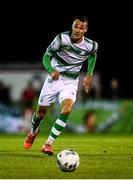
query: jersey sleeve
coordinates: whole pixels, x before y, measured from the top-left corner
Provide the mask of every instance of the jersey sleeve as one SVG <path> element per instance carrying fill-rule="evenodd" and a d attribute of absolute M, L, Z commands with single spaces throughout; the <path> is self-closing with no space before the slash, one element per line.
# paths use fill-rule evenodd
<path fill-rule="evenodd" d="M 93 47 L 91 51 L 91 55 L 96 55 L 98 50 L 98 43 L 94 41 L 93 42 Z"/>
<path fill-rule="evenodd" d="M 88 66 L 87 71 L 87 75 L 91 75 L 92 77 L 94 69 L 96 62 L 96 60 L 97 56 L 95 55 L 90 55 L 88 59 Z"/>
<path fill-rule="evenodd" d="M 46 55 L 47 54 L 51 57 L 53 54 L 59 50 L 61 42 L 61 34 L 58 34 L 54 39 L 50 45 L 48 47 L 46 51 Z"/>
<path fill-rule="evenodd" d="M 51 65 L 51 61 L 49 55 L 45 53 L 42 60 L 44 66 L 48 73 L 51 74 L 54 70 Z"/>
<path fill-rule="evenodd" d="M 98 43 L 94 41 L 93 42 L 93 47 L 90 54 L 88 58 L 88 63 L 87 74 L 92 76 L 93 74 L 94 68 L 96 63 L 97 55 L 98 47 Z"/>

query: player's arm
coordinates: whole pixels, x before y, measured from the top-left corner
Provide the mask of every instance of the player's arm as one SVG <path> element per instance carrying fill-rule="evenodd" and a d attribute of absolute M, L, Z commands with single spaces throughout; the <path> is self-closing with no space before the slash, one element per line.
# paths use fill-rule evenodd
<path fill-rule="evenodd" d="M 88 76 L 92 76 L 93 74 L 94 69 L 96 61 L 96 55 L 90 55 L 90 57 L 88 59 L 88 63 L 87 74 Z"/>
<path fill-rule="evenodd" d="M 42 60 L 43 62 L 43 64 L 48 73 L 51 74 L 54 70 L 51 65 L 51 61 L 50 56 L 46 53 L 45 53 Z"/>
<path fill-rule="evenodd" d="M 48 73 L 50 74 L 53 80 L 57 80 L 59 77 L 60 73 L 58 71 L 53 69 L 51 65 L 51 58 L 50 57 L 46 52 L 43 57 L 43 64 Z"/>
<path fill-rule="evenodd" d="M 83 85 L 86 93 L 90 92 L 89 91 L 90 86 L 93 74 L 94 68 L 96 63 L 97 55 L 98 44 L 95 42 L 93 42 L 93 48 L 91 53 L 88 59 L 88 63 L 87 74 L 83 81 Z"/>
<path fill-rule="evenodd" d="M 48 73 L 51 75 L 52 79 L 57 80 L 59 77 L 60 73 L 56 70 L 53 69 L 51 63 L 51 59 L 54 54 L 54 52 L 55 54 L 57 50 L 58 52 L 60 45 L 60 35 L 57 35 L 56 37 L 48 47 L 45 54 L 44 55 L 42 60 L 43 62 L 43 64 Z"/>

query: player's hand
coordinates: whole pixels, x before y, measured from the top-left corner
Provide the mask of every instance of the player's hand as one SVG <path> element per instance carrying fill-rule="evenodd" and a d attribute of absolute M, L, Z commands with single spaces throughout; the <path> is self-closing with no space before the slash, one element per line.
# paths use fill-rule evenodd
<path fill-rule="evenodd" d="M 92 76 L 88 75 L 87 74 L 83 81 L 83 84 L 85 92 L 88 93 L 90 88 Z"/>
<path fill-rule="evenodd" d="M 59 72 L 56 70 L 52 72 L 51 75 L 52 79 L 54 80 L 58 80 L 60 73 L 61 72 Z"/>

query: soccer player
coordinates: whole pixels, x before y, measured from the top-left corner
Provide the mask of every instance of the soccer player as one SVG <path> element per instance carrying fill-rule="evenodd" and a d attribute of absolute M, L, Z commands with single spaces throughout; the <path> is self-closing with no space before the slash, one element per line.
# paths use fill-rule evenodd
<path fill-rule="evenodd" d="M 94 41 L 85 37 L 84 35 L 87 31 L 88 27 L 88 21 L 86 17 L 82 16 L 75 18 L 72 25 L 72 31 L 68 32 L 64 32 L 57 35 L 53 41 L 49 46 L 46 51 L 43 57 L 43 64 L 48 73 L 44 84 L 42 88 L 38 102 L 38 106 L 36 111 L 33 115 L 32 120 L 32 128 L 26 138 L 24 142 L 24 148 L 29 149 L 32 145 L 36 136 L 39 132 L 39 125 L 43 118 L 44 118 L 47 111 L 51 104 L 58 98 L 61 108 L 60 114 L 58 118 L 54 123 L 48 138 L 44 145 L 42 146 L 41 151 L 46 154 L 51 155 L 53 154 L 52 144 L 55 140 L 60 134 L 66 125 L 69 115 L 76 100 L 76 93 L 77 95 L 79 76 L 81 67 L 86 59 L 88 63 L 87 73 L 83 81 L 84 91 L 88 94 L 94 68 L 96 62 L 96 58 L 98 46 L 97 42 Z"/>

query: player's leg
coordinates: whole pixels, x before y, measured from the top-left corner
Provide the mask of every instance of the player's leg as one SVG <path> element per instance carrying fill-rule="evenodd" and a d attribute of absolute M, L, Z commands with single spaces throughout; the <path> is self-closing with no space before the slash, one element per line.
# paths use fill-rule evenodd
<path fill-rule="evenodd" d="M 47 141 L 47 143 L 48 143 L 52 144 L 55 139 L 59 136 L 66 125 L 66 123 L 68 119 L 70 113 L 74 104 L 74 101 L 71 99 L 65 99 L 61 104 L 61 110 L 60 114 L 58 118 L 55 122 L 50 133 L 50 135 Z"/>
<path fill-rule="evenodd" d="M 65 99 L 61 104 L 61 112 L 58 118 L 53 125 L 49 136 L 46 142 L 43 146 L 41 151 L 44 153 L 51 155 L 53 154 L 52 146 L 51 145 L 54 141 L 61 133 L 66 125 L 66 123 L 68 119 L 70 113 L 74 104 L 74 101 L 71 99 Z"/>
<path fill-rule="evenodd" d="M 33 115 L 32 120 L 32 127 L 31 131 L 26 138 L 24 142 L 24 148 L 29 149 L 31 147 L 36 136 L 39 132 L 39 128 L 38 127 L 40 123 L 44 117 L 48 109 L 48 108 L 53 102 L 57 93 L 54 89 L 55 86 L 53 84 L 55 83 L 52 81 L 53 82 L 49 81 L 49 78 L 51 77 L 47 76 L 46 80 L 43 86 L 39 97 L 37 110 L 36 111 Z"/>
<path fill-rule="evenodd" d="M 51 145 L 58 136 L 59 136 L 66 125 L 66 123 L 68 119 L 69 115 L 76 100 L 76 96 L 78 87 L 78 78 L 77 80 L 73 80 L 69 78 L 63 77 L 62 77 L 57 81 L 56 82 L 57 87 L 59 94 L 59 102 L 61 105 L 61 110 L 60 114 L 58 118 L 53 125 L 49 136 L 46 142 L 43 146 L 41 151 L 47 154 L 53 154 L 53 151 Z"/>
<path fill-rule="evenodd" d="M 32 117 L 32 126 L 31 133 L 34 135 L 35 134 L 38 127 L 43 118 L 44 118 L 47 111 L 49 107 L 50 106 L 38 106 L 36 112 L 35 111 Z"/>
<path fill-rule="evenodd" d="M 29 149 L 32 145 L 35 139 L 35 138 L 39 132 L 39 125 L 43 118 L 44 118 L 47 111 L 49 107 L 47 106 L 38 106 L 36 112 L 33 114 L 32 119 L 32 126 L 31 130 L 27 136 L 24 142 L 24 147 L 25 149 Z"/>

